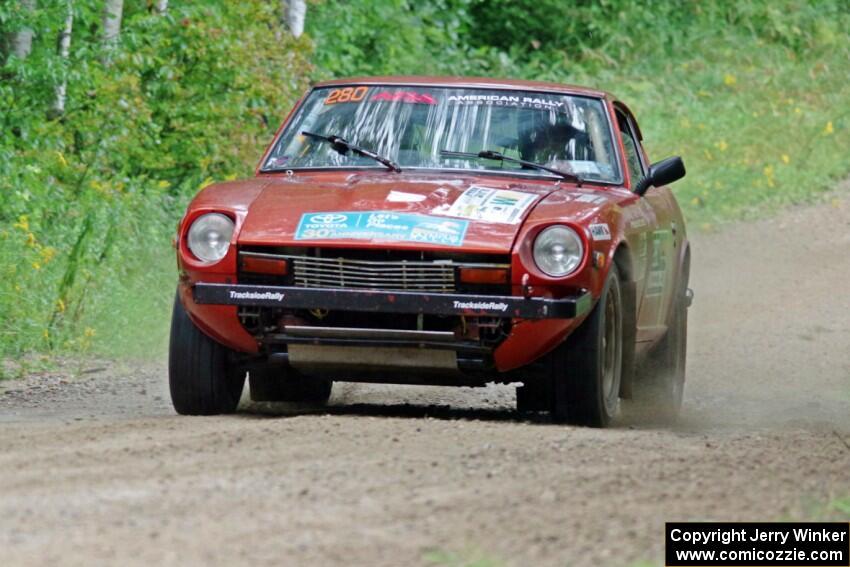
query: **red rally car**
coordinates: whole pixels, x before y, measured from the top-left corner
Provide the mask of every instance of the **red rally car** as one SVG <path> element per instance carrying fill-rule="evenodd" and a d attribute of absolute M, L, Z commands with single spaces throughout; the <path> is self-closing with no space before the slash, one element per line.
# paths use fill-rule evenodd
<path fill-rule="evenodd" d="M 605 427 L 618 415 L 621 398 L 639 398 L 663 415 L 675 414 L 681 404 L 685 362 L 690 251 L 682 214 L 666 185 L 686 175 L 682 160 L 676 156 L 650 165 L 635 118 L 626 106 L 607 93 L 560 84 L 507 80 L 407 77 L 383 77 L 330 81 L 315 86 L 301 99 L 277 133 L 251 179 L 209 185 L 197 195 L 182 218 L 176 241 L 179 275 L 170 342 L 169 379 L 173 405 L 181 415 L 235 412 L 247 374 L 253 400 L 317 403 L 327 402 L 334 381 L 470 386 L 515 382 L 520 411 L 550 411 L 554 420 Z"/>

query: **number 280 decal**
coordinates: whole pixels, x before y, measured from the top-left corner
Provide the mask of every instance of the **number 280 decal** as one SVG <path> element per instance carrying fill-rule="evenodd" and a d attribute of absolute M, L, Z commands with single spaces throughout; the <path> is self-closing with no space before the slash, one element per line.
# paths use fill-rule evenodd
<path fill-rule="evenodd" d="M 369 88 L 365 86 L 361 86 L 357 87 L 349 87 L 332 90 L 324 101 L 324 105 L 328 105 L 347 102 L 359 102 L 363 100 L 368 92 Z"/>

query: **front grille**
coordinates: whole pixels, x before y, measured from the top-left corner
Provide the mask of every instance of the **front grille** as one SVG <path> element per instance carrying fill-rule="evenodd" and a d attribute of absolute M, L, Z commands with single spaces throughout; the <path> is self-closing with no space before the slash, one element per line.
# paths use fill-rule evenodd
<path fill-rule="evenodd" d="M 397 290 L 409 290 L 439 292 L 450 292 L 455 290 L 455 267 L 451 261 L 370 261 L 341 258 L 326 258 L 302 256 L 287 256 L 291 264 L 295 285 L 303 287 L 382 289 Z"/>
<path fill-rule="evenodd" d="M 282 279 L 256 274 L 241 273 L 240 282 L 251 283 L 271 285 L 295 285 L 300 287 L 418 291 L 437 293 L 445 293 L 471 291 L 497 294 L 509 292 L 504 286 L 482 286 L 487 289 L 471 289 L 468 284 L 458 285 L 456 281 L 458 268 L 464 267 L 479 268 L 510 268 L 510 258 L 506 255 L 492 255 L 438 254 L 415 251 L 376 250 L 312 249 L 250 247 L 240 250 L 240 258 L 254 257 L 286 259 L 289 266 L 289 275 Z"/>

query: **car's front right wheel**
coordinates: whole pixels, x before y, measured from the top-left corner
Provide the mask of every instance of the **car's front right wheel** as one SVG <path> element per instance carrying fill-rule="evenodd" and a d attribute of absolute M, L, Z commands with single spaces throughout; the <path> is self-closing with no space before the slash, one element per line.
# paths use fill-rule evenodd
<path fill-rule="evenodd" d="M 169 351 L 169 384 L 172 403 L 177 413 L 187 415 L 211 415 L 232 413 L 236 411 L 244 385 L 245 373 L 234 363 L 232 351 L 208 337 L 194 325 L 179 298 L 175 297 L 171 327 Z"/>

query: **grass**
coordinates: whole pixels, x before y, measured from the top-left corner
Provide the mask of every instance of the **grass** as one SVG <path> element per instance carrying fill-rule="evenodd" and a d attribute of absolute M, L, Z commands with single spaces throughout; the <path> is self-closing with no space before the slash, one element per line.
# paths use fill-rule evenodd
<path fill-rule="evenodd" d="M 503 567 L 507 564 L 505 562 L 481 551 L 467 550 L 460 552 L 453 552 L 438 548 L 427 550 L 423 555 L 423 560 L 426 565 L 430 565 L 436 567 Z"/>
<path fill-rule="evenodd" d="M 850 497 L 845 497 L 834 500 L 828 504 L 827 508 L 830 513 L 836 514 L 838 520 L 850 522 Z"/>
<path fill-rule="evenodd" d="M 707 228 L 720 221 L 761 217 L 787 205 L 810 201 L 831 187 L 850 172 L 850 164 L 845 157 L 850 151 L 850 84 L 846 79 L 850 70 L 850 59 L 846 47 L 807 52 L 803 57 L 782 46 L 765 44 L 757 40 L 729 38 L 706 44 L 699 51 L 689 50 L 655 65 L 643 66 L 636 75 L 608 73 L 597 78 L 582 77 L 620 95 L 638 116 L 651 159 L 656 160 L 675 154 L 683 155 L 689 175 L 673 187 L 689 223 Z"/>

